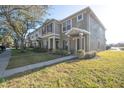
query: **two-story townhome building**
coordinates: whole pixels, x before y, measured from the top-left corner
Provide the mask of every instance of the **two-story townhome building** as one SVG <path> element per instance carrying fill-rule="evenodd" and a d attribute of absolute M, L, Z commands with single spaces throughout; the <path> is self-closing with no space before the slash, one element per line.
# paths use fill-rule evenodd
<path fill-rule="evenodd" d="M 63 49 L 67 50 L 72 53 L 78 51 L 76 50 L 82 49 L 86 51 L 99 50 L 105 50 L 106 41 L 105 36 L 105 28 L 103 25 L 94 13 L 89 7 L 86 8 L 81 10 L 61 20 L 52 19 L 45 22 L 44 23 L 40 28 L 33 32 L 28 35 L 28 37 L 32 38 L 32 34 L 35 38 L 36 37 L 35 33 L 37 33 L 37 31 L 41 32 L 39 38 L 40 36 L 41 45 L 43 48 L 52 49 Z M 36 41 L 37 43 L 36 39 L 34 39 L 30 41 Z"/>
<path fill-rule="evenodd" d="M 26 46 L 29 47 L 38 47 L 39 45 L 39 43 L 37 42 L 42 36 L 42 31 L 39 30 L 39 28 L 37 29 L 33 32 L 28 34 L 26 38 Z"/>

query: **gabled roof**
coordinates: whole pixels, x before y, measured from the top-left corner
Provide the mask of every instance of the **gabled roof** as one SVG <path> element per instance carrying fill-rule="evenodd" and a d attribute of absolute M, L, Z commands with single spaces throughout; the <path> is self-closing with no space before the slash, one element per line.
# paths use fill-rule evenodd
<path fill-rule="evenodd" d="M 82 9 L 79 11 L 65 18 L 61 20 L 61 22 L 71 17 L 75 16 L 81 12 L 86 11 L 90 13 L 90 14 L 94 16 L 98 23 L 105 29 L 104 25 L 103 25 L 96 15 L 90 7 L 85 7 L 87 8 Z"/>
<path fill-rule="evenodd" d="M 62 21 L 64 21 L 65 20 L 78 14 L 81 12 L 85 11 L 88 7 L 82 9 L 81 10 L 70 15 L 61 20 Z"/>
<path fill-rule="evenodd" d="M 53 21 L 59 22 L 61 22 L 55 19 L 48 19 L 43 23 L 42 27 L 43 26 Z"/>

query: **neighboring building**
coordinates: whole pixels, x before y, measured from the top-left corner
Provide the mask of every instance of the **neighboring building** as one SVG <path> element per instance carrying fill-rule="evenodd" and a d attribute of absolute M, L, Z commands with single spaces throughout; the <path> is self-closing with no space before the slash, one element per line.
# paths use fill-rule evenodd
<path fill-rule="evenodd" d="M 72 15 L 71 15 L 60 21 L 59 21 L 55 19 L 48 20 L 39 28 L 35 31 L 29 34 L 28 37 L 28 43 L 29 41 L 31 42 L 27 44 L 30 46 L 36 47 L 39 46 L 38 44 L 39 40 L 42 48 L 53 49 L 63 49 L 67 50 L 71 52 L 74 52 L 80 49 L 82 49 L 86 51 L 86 52 L 88 51 L 97 50 L 95 51 L 105 50 L 106 41 L 105 34 L 105 28 L 97 17 L 89 7 L 85 8 L 80 11 Z"/>
<path fill-rule="evenodd" d="M 39 46 L 38 41 L 39 38 L 42 38 L 42 32 L 43 31 L 39 30 L 39 28 L 37 29 L 33 32 L 28 34 L 26 38 L 26 46 L 29 47 L 38 47 Z"/>

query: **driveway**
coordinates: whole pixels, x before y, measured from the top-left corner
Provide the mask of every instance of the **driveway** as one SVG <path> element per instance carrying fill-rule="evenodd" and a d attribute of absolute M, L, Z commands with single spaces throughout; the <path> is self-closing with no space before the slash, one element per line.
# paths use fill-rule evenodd
<path fill-rule="evenodd" d="M 11 51 L 12 50 L 8 49 L 6 51 L 1 54 L 0 55 L 0 77 L 2 77 L 2 75 L 3 75 L 6 68 L 8 64 L 9 60 L 11 56 Z"/>

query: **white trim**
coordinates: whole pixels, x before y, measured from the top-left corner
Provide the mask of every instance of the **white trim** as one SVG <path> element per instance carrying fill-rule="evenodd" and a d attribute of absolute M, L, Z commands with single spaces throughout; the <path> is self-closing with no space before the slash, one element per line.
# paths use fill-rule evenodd
<path fill-rule="evenodd" d="M 56 40 L 55 39 L 59 37 L 57 37 L 55 35 L 51 37 L 48 37 L 48 49 L 50 49 L 51 48 L 50 44 L 51 45 L 50 39 L 51 39 L 55 40 L 55 43 L 54 41 L 52 42 L 53 44 L 52 48 L 57 49 L 56 48 Z"/>
<path fill-rule="evenodd" d="M 80 31 L 80 33 L 90 34 L 90 32 L 89 32 L 84 29 L 77 28 L 73 27 L 74 28 L 70 28 L 72 29 L 65 33 L 67 36 L 70 32 L 75 30 L 76 31 Z"/>
<path fill-rule="evenodd" d="M 54 31 L 53 31 L 55 35 L 55 23 L 54 21 L 53 26 L 54 30 L 53 28 Z"/>
<path fill-rule="evenodd" d="M 48 38 L 50 38 L 50 39 L 54 37 L 59 39 L 59 37 L 53 36 L 52 36 Z"/>
<path fill-rule="evenodd" d="M 51 34 L 40 37 L 43 38 L 48 37 L 53 35 L 54 37 L 54 35 L 57 36 L 61 36 L 59 34 L 55 34 L 53 33 Z"/>
<path fill-rule="evenodd" d="M 49 50 L 51 46 L 50 45 L 51 42 L 50 41 L 51 38 L 49 36 L 48 41 L 48 48 Z"/>
<path fill-rule="evenodd" d="M 72 19 L 70 19 L 71 21 L 71 29 L 72 27 Z"/>

